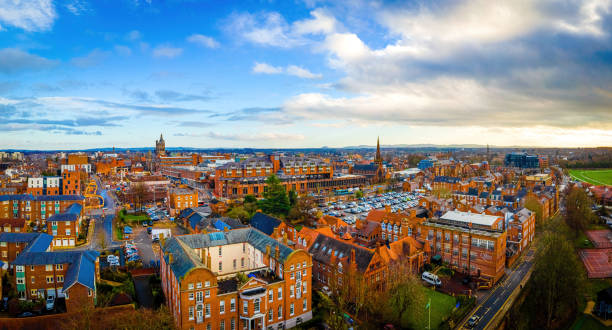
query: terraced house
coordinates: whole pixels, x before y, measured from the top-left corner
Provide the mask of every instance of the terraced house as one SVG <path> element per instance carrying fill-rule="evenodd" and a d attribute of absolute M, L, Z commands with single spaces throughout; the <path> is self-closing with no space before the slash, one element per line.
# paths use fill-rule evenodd
<path fill-rule="evenodd" d="M 48 218 L 47 223 L 47 233 L 54 236 L 53 245 L 57 247 L 71 247 L 75 246 L 79 233 L 82 218 L 83 206 L 77 203 L 74 203 L 67 208 L 65 212 L 55 214 Z"/>
<path fill-rule="evenodd" d="M 218 329 L 222 330 L 249 329 L 276 329 L 289 328 L 312 318 L 311 294 L 312 260 L 310 255 L 303 250 L 294 250 L 285 243 L 276 240 L 254 228 L 243 228 L 219 232 L 178 236 L 171 237 L 163 243 L 160 267 L 162 286 L 170 311 L 173 315 L 177 326 L 181 329 Z"/>

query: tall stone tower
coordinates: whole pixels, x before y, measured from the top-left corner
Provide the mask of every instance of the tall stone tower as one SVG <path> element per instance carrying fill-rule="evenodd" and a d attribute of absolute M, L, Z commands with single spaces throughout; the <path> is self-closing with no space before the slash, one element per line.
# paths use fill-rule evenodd
<path fill-rule="evenodd" d="M 165 142 L 161 133 L 160 135 L 160 139 L 156 141 L 156 147 L 155 152 L 157 156 L 162 156 L 166 154 L 165 149 Z"/>
<path fill-rule="evenodd" d="M 380 164 L 382 164 L 382 159 L 380 149 L 379 137 L 377 137 L 377 147 L 375 159 L 375 163 Z"/>

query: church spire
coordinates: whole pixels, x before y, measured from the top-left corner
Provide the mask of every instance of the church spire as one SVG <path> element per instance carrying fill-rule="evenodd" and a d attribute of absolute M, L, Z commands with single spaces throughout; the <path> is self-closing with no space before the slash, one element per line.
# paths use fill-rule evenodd
<path fill-rule="evenodd" d="M 375 162 L 379 163 L 383 161 L 382 160 L 380 149 L 379 137 L 377 137 L 377 148 L 376 153 Z"/>

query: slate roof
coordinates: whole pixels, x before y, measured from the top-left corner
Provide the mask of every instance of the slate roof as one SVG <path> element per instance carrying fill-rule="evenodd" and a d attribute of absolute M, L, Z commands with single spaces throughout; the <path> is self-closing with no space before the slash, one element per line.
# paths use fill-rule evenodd
<path fill-rule="evenodd" d="M 36 196 L 29 194 L 20 194 L 16 195 L 0 195 L 0 201 L 10 201 L 14 200 L 23 201 L 67 201 L 73 200 L 76 201 L 80 201 L 84 200 L 84 197 L 80 195 L 44 195 Z"/>
<path fill-rule="evenodd" d="M 347 257 L 348 264 L 352 263 L 351 256 L 351 250 L 355 250 L 355 260 L 358 270 L 362 272 L 366 270 L 374 254 L 373 251 L 324 235 L 318 235 L 313 245 L 310 247 L 308 252 L 312 255 L 313 259 L 324 264 L 329 265 L 331 260 L 331 252 L 335 251 L 337 258 L 341 259 Z"/>
<path fill-rule="evenodd" d="M 76 283 L 82 284 L 90 289 L 95 290 L 95 263 L 100 254 L 97 251 L 89 250 L 83 251 L 68 251 L 46 252 L 39 252 L 25 251 L 19 254 L 13 263 L 15 265 L 25 265 L 23 266 L 34 265 L 61 264 L 69 264 L 66 274 L 63 290 L 66 290 Z"/>
<path fill-rule="evenodd" d="M 213 224 L 214 227 L 219 230 L 222 231 L 226 229 L 228 230 L 232 228 L 220 219 L 217 219 Z"/>
<path fill-rule="evenodd" d="M 271 216 L 264 214 L 260 212 L 257 212 L 250 221 L 250 225 L 268 235 L 271 235 L 276 227 L 277 227 L 281 224 L 281 220 Z"/>
<path fill-rule="evenodd" d="M 28 247 L 22 252 L 42 252 L 47 250 L 53 240 L 53 236 L 49 235 L 45 233 L 14 233 L 4 232 L 0 234 L 0 242 L 18 243 L 28 243 Z"/>
<path fill-rule="evenodd" d="M 453 183 L 457 183 L 461 181 L 461 179 L 457 177 L 443 176 L 436 176 L 433 181 L 434 182 L 438 182 Z"/>
<path fill-rule="evenodd" d="M 62 213 L 52 215 L 47 221 L 77 221 L 79 218 L 81 214 L 83 207 L 78 203 L 73 203 Z"/>
<path fill-rule="evenodd" d="M 195 267 L 205 267 L 196 253 L 194 249 L 199 249 L 245 242 L 264 253 L 266 252 L 266 246 L 269 245 L 271 249 L 272 254 L 278 245 L 279 249 L 279 257 L 281 261 L 285 261 L 288 256 L 293 252 L 293 249 L 254 228 L 251 227 L 247 228 L 236 229 L 225 232 L 216 232 L 204 234 L 198 234 L 175 236 L 167 239 L 163 248 L 164 254 L 164 259 L 169 263 L 168 253 L 172 253 L 173 257 L 173 261 L 171 265 L 172 270 L 179 279 L 191 269 Z"/>
<path fill-rule="evenodd" d="M 378 169 L 378 165 L 373 163 L 371 164 L 356 164 L 353 166 L 353 170 L 355 171 L 366 172 L 376 172 Z"/>

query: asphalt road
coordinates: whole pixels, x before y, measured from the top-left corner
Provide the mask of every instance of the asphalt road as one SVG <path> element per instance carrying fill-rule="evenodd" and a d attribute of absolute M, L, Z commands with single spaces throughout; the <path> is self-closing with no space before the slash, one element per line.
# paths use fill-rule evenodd
<path fill-rule="evenodd" d="M 510 272 L 507 276 L 490 294 L 485 300 L 476 310 L 473 314 L 480 317 L 480 320 L 474 329 L 487 329 L 487 327 L 494 317 L 495 315 L 502 307 L 529 271 L 533 264 L 533 259 L 534 249 L 528 250 L 524 259 L 514 268 Z"/>

